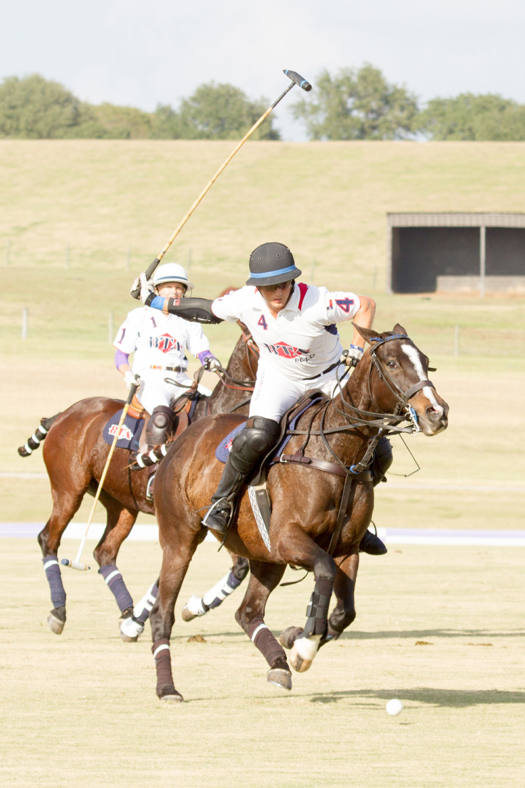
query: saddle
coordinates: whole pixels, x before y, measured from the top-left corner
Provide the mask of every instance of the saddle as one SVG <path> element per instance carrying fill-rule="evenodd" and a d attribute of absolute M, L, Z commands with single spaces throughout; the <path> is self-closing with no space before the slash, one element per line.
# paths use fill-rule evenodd
<path fill-rule="evenodd" d="M 283 415 L 280 425 L 281 429 L 277 447 L 271 450 L 248 480 L 248 493 L 256 524 L 265 545 L 270 550 L 269 526 L 271 517 L 272 505 L 267 486 L 266 478 L 268 469 L 276 463 L 291 464 L 296 463 L 322 471 L 342 476 L 345 480 L 336 522 L 336 528 L 332 535 L 328 549 L 330 556 L 334 553 L 343 528 L 349 517 L 347 513 L 352 506 L 357 482 L 372 484 L 372 475 L 365 463 L 363 469 L 347 470 L 340 465 L 321 459 L 308 457 L 303 454 L 307 439 L 299 450 L 292 455 L 284 454 L 284 450 L 292 435 L 288 433 L 295 429 L 297 422 L 302 415 L 315 406 L 326 402 L 330 399 L 320 390 L 312 390 L 306 394 L 291 408 Z M 225 463 L 234 438 L 244 427 L 245 421 L 222 440 L 215 452 L 216 458 Z M 318 409 L 312 412 L 311 424 Z"/>

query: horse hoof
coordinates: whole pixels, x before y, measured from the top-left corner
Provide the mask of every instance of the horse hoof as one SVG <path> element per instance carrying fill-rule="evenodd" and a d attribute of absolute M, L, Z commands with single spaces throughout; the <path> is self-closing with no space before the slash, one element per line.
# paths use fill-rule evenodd
<path fill-rule="evenodd" d="M 280 634 L 279 641 L 282 647 L 286 649 L 291 649 L 296 639 L 302 635 L 303 629 L 299 627 L 290 626 Z"/>
<path fill-rule="evenodd" d="M 180 703 L 184 701 L 183 696 L 175 690 L 176 689 L 172 687 L 165 690 L 166 694 L 161 694 L 159 697 L 159 701 L 167 703 Z"/>
<path fill-rule="evenodd" d="M 65 621 L 62 621 L 58 618 L 52 613 L 49 613 L 47 620 L 47 624 L 51 631 L 58 635 L 62 633 L 65 625 Z"/>
<path fill-rule="evenodd" d="M 208 608 L 204 606 L 202 598 L 192 595 L 189 599 L 182 611 L 182 619 L 186 622 L 192 621 L 194 618 L 202 616 L 208 611 Z"/>
<path fill-rule="evenodd" d="M 292 690 L 292 675 L 290 671 L 280 668 L 269 669 L 267 676 L 267 681 L 272 684 L 288 691 Z"/>
<path fill-rule="evenodd" d="M 127 618 L 121 622 L 120 631 L 123 642 L 136 642 L 144 630 L 144 625 L 132 618 Z"/>
<path fill-rule="evenodd" d="M 290 654 L 290 661 L 294 669 L 298 672 L 306 672 L 311 666 L 319 647 L 320 635 L 308 637 L 300 637 L 296 639 Z"/>

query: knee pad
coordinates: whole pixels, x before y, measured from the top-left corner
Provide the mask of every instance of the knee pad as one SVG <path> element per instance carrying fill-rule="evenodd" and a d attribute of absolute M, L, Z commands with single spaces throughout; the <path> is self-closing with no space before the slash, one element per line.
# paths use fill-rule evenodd
<path fill-rule="evenodd" d="M 249 420 L 243 430 L 237 435 L 232 444 L 232 455 L 247 463 L 253 464 L 263 457 L 275 445 L 280 433 L 280 425 L 276 422 L 272 420 L 260 417 L 255 417 Z"/>
<path fill-rule="evenodd" d="M 146 436 L 147 442 L 150 447 L 154 446 L 165 441 L 167 434 L 173 423 L 174 417 L 173 411 L 166 406 L 158 406 L 153 411 L 146 427 Z"/>

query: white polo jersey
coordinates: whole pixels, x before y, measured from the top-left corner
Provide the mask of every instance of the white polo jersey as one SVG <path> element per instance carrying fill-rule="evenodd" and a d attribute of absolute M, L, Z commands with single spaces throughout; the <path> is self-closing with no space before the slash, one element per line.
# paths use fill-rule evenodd
<path fill-rule="evenodd" d="M 329 292 L 326 288 L 298 283 L 287 305 L 273 317 L 266 302 L 255 286 L 246 286 L 213 301 L 211 309 L 217 317 L 232 322 L 240 320 L 247 326 L 259 348 L 262 362 L 276 369 L 289 380 L 301 380 L 320 375 L 339 360 L 343 350 L 335 324 L 353 319 L 360 306 L 359 297 L 353 293 L 341 292 Z"/>
<path fill-rule="evenodd" d="M 152 366 L 164 367 L 169 366 L 187 368 L 187 363 L 184 358 L 186 348 L 195 356 L 202 351 L 209 350 L 209 343 L 200 324 L 189 322 L 175 315 L 168 315 L 156 309 L 148 307 L 140 307 L 130 312 L 118 331 L 114 346 L 128 355 L 134 352 L 134 357 L 132 371 L 136 374 L 141 374 Z"/>

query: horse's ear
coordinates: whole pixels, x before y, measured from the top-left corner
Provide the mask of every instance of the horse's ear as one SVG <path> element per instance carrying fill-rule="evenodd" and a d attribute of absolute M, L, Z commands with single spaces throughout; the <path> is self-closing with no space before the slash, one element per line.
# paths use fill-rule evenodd
<path fill-rule="evenodd" d="M 371 344 L 375 340 L 379 337 L 382 335 L 377 332 L 367 328 L 363 328 L 354 323 L 352 324 L 362 337 Z"/>
<path fill-rule="evenodd" d="M 406 329 L 403 327 L 398 323 L 393 327 L 392 333 L 397 334 L 403 334 L 408 335 Z"/>

